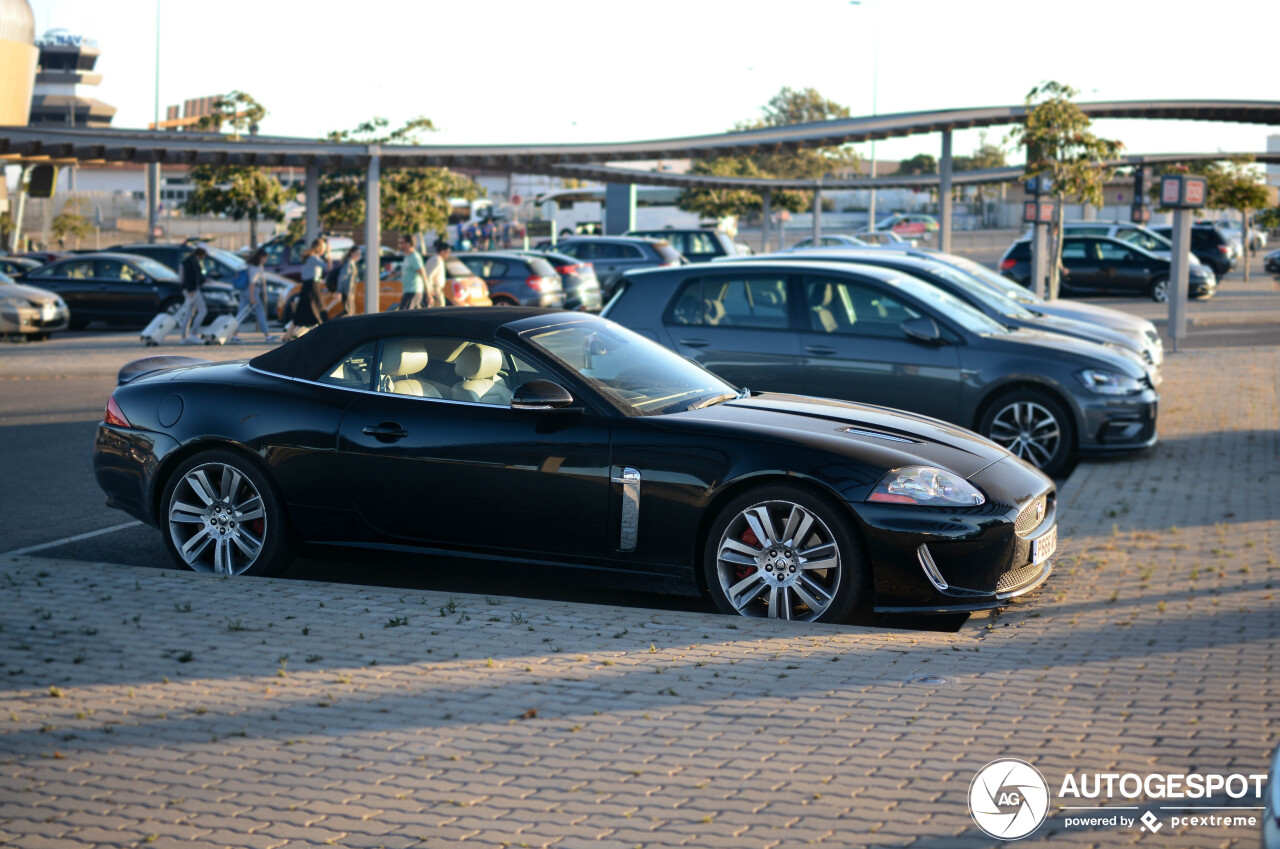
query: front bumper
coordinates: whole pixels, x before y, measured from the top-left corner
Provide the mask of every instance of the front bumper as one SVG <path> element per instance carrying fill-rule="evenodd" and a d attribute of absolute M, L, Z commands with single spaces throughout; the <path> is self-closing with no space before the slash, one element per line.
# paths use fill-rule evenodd
<path fill-rule="evenodd" d="M 1217 281 L 1216 277 L 1196 278 L 1189 278 L 1188 289 L 1190 296 L 1200 298 L 1205 298 L 1210 297 L 1216 292 L 1217 286 Z"/>
<path fill-rule="evenodd" d="M 66 305 L 49 310 L 34 306 L 20 306 L 16 308 L 0 307 L 0 333 L 29 335 L 46 334 L 66 329 L 69 322 L 69 311 Z"/>
<path fill-rule="evenodd" d="M 936 508 L 874 503 L 856 505 L 872 566 L 876 611 L 889 613 L 954 613 L 996 608 L 1044 583 L 1052 572 L 1052 555 L 1042 556 L 1057 534 L 1056 491 L 1051 479 L 1014 457 L 1005 457 L 970 478 L 987 496 L 987 503 L 976 507 Z"/>
<path fill-rule="evenodd" d="M 1087 395 L 1082 393 L 1074 398 L 1078 408 L 1078 453 L 1082 455 L 1110 454 L 1137 450 L 1152 446 L 1158 441 L 1157 427 L 1159 396 L 1155 390 L 1148 388 L 1137 394 L 1128 396 Z"/>

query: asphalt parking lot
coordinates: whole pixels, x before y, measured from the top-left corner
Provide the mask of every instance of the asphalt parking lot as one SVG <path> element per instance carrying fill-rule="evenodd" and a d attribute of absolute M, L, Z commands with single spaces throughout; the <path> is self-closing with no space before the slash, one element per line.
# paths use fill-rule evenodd
<path fill-rule="evenodd" d="M 413 846 L 467 840 L 490 846 L 995 846 L 969 819 L 965 794 L 976 769 L 998 756 L 1031 760 L 1053 784 L 1070 770 L 1260 773 L 1276 740 L 1274 659 L 1280 640 L 1276 601 L 1280 455 L 1280 336 L 1266 314 L 1280 298 L 1269 275 L 1244 285 L 1234 274 L 1212 301 L 1192 304 L 1192 337 L 1223 339 L 1169 358 L 1158 447 L 1135 457 L 1081 464 L 1062 488 L 1063 546 L 1055 575 L 1041 591 L 1001 612 L 930 631 L 882 625 L 795 627 L 711 615 L 693 602 L 566 591 L 535 575 L 455 584 L 418 583 L 413 563 L 383 564 L 353 585 L 342 564 L 307 564 L 283 581 L 221 580 L 173 570 L 155 532 L 106 507 L 88 469 L 91 438 L 119 364 L 144 352 L 129 335 L 91 332 L 0 349 L 4 551 L 1 556 L 0 841 L 19 846 L 282 845 Z M 1073 827 L 1060 805 L 1029 841 L 1070 845 L 1253 846 L 1257 829 L 1168 827 L 1155 835 L 1117 826 Z M 193 350 L 218 359 L 252 355 L 258 347 Z M 1132 814 L 1170 815 L 1155 800 L 1139 799 Z M 1159 305 L 1111 299 L 1101 303 L 1139 312 Z M 1233 296 L 1255 309 L 1223 309 Z"/>

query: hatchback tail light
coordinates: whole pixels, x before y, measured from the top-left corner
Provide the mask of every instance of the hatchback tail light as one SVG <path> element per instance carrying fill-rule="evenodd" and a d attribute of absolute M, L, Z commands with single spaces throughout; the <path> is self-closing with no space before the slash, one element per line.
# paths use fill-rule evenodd
<path fill-rule="evenodd" d="M 1004 271 L 1008 271 L 1014 268 L 1017 261 L 1011 258 L 1005 258 L 1000 263 L 1000 270 Z"/>
<path fill-rule="evenodd" d="M 556 266 L 555 269 L 559 274 L 575 274 L 581 266 L 575 265 L 564 265 L 562 266 Z"/>
<path fill-rule="evenodd" d="M 113 394 L 109 399 L 103 418 L 104 423 L 115 426 L 127 428 L 131 428 L 132 426 L 123 413 L 116 401 Z"/>
<path fill-rule="evenodd" d="M 1223 254 L 1229 254 L 1230 250 L 1229 246 L 1225 245 L 1219 245 L 1218 248 L 1219 252 Z"/>
<path fill-rule="evenodd" d="M 541 276 L 533 275 L 527 278 L 525 282 L 528 287 L 534 291 L 539 292 L 543 292 L 544 280 Z"/>

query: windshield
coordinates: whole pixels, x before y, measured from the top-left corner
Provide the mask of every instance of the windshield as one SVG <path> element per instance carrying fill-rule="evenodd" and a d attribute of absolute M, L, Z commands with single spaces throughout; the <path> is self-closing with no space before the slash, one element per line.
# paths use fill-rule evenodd
<path fill-rule="evenodd" d="M 1025 287 L 965 257 L 947 256 L 942 261 L 963 271 L 1009 298 L 1023 304 L 1033 305 L 1043 303 L 1043 300 Z"/>
<path fill-rule="evenodd" d="M 1009 332 L 1008 328 L 983 314 L 949 293 L 933 285 L 906 275 L 898 275 L 890 281 L 899 289 L 914 297 L 937 313 L 954 321 L 970 332 L 976 334 L 1005 334 Z"/>
<path fill-rule="evenodd" d="M 153 279 L 167 281 L 176 281 L 179 279 L 177 275 L 173 270 L 151 258 L 147 257 L 138 257 L 133 263 L 146 274 Z"/>
<path fill-rule="evenodd" d="M 578 374 L 597 392 L 610 400 L 629 415 L 658 415 L 685 411 L 738 396 L 737 389 L 714 375 L 645 337 L 610 323 L 592 321 L 526 331 L 521 335 L 527 342 Z"/>
<path fill-rule="evenodd" d="M 1117 235 L 1120 240 L 1148 251 L 1170 251 L 1172 247 L 1171 243 L 1163 238 L 1151 232 L 1140 230 L 1124 230 Z"/>
<path fill-rule="evenodd" d="M 1011 298 L 990 288 L 984 283 L 958 268 L 943 264 L 939 264 L 930 268 L 932 272 L 946 279 L 991 310 L 1001 315 L 1021 319 L 1031 319 L 1035 317 L 1034 313 Z"/>
<path fill-rule="evenodd" d="M 247 266 L 246 261 L 241 257 L 229 251 L 218 248 L 211 248 L 207 247 L 206 250 L 210 258 L 225 266 L 229 267 L 233 272 L 238 272 Z"/>

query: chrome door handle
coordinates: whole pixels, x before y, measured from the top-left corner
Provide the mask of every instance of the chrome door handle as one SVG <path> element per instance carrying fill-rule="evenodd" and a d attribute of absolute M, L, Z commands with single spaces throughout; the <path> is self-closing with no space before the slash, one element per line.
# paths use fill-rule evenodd
<path fill-rule="evenodd" d="M 362 432 L 366 435 L 370 435 L 383 442 L 393 442 L 408 436 L 408 431 L 402 428 L 398 423 L 392 422 L 384 422 L 377 425 L 366 426 Z"/>
<path fill-rule="evenodd" d="M 836 354 L 838 352 L 835 348 L 824 346 L 805 346 L 805 352 L 810 354 L 827 356 Z"/>

